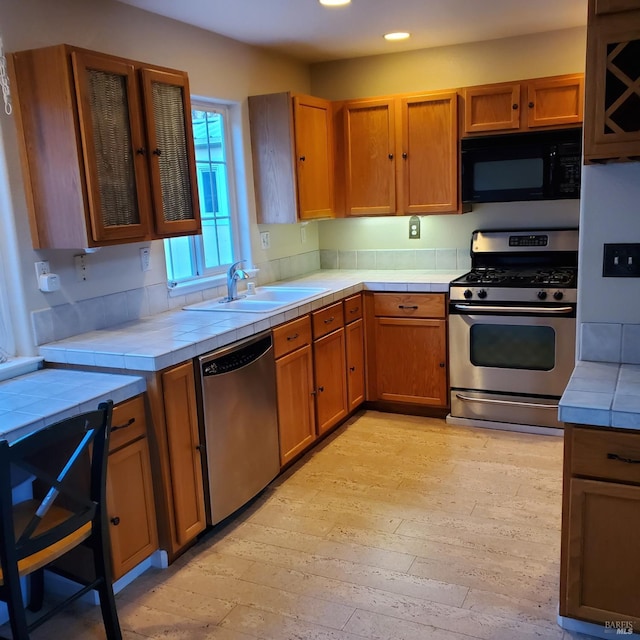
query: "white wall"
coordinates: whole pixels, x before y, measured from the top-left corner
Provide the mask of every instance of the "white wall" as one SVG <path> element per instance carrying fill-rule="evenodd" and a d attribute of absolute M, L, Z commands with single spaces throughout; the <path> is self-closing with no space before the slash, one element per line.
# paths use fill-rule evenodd
<path fill-rule="evenodd" d="M 0 32 L 6 52 L 64 43 L 187 71 L 192 94 L 238 103 L 234 127 L 240 135 L 236 156 L 240 179 L 238 195 L 250 227 L 250 240 L 256 261 L 271 259 L 270 253 L 259 250 L 248 128 L 247 95 L 291 90 L 309 93 L 310 79 L 307 65 L 186 25 L 110 0 L 0 0 Z M 0 252 L 12 277 L 8 283 L 13 301 L 13 323 L 19 335 L 18 351 L 24 356 L 32 353 L 27 311 L 166 281 L 163 246 L 161 241 L 153 242 L 151 248 L 151 271 L 144 273 L 140 270 L 139 244 L 102 248 L 99 253 L 88 256 L 90 279 L 83 283 L 76 281 L 73 265 L 73 251 L 33 251 L 28 227 L 26 205 L 18 156 L 14 117 L 6 116 L 2 111 L 0 118 L 9 183 L 0 176 L 0 189 L 11 192 L 0 212 L 0 220 L 15 220 L 16 231 L 2 234 Z M 49 259 L 52 270 L 61 276 L 62 290 L 51 295 L 37 291 L 33 261 Z M 275 245 L 279 245 L 279 229 L 271 234 Z M 318 248 L 300 248 L 299 253 Z M 25 297 L 24 305 L 19 298 L 23 292 Z M 311 233 L 310 242 L 318 238 Z"/>
<path fill-rule="evenodd" d="M 346 99 L 411 92 L 452 89 L 479 84 L 584 72 L 586 45 L 586 28 L 575 28 L 564 30 L 497 40 L 311 65 L 311 87 L 314 94 L 330 99 Z M 421 240 L 408 240 L 408 219 L 403 216 L 391 217 L 321 221 L 319 242 L 322 249 L 375 249 L 464 248 L 469 245 L 471 233 L 475 228 L 545 226 L 578 226 L 579 201 L 558 201 L 554 202 L 487 204 L 476 206 L 471 214 L 421 216 Z"/>
<path fill-rule="evenodd" d="M 603 247 L 604 243 L 640 243 L 640 162 L 584 166 L 583 171 L 583 186 L 580 225 L 579 306 L 579 322 L 616 323 L 640 324 L 640 278 L 602 278 Z"/>

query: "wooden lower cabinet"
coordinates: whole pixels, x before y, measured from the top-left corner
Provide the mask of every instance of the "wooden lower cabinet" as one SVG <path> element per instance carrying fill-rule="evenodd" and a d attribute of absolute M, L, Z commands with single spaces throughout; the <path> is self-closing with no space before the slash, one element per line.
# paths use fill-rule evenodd
<path fill-rule="evenodd" d="M 314 393 L 312 351 L 310 344 L 305 344 L 292 352 L 276 360 L 276 372 L 281 466 L 286 464 L 313 443 L 316 437 L 313 391 Z"/>
<path fill-rule="evenodd" d="M 107 478 L 107 507 L 112 557 L 113 577 L 115 581 L 128 572 L 158 549 L 158 541 L 154 500 L 147 434 L 147 428 L 143 395 L 115 406 L 112 420 L 113 432 L 110 443 Z"/>
<path fill-rule="evenodd" d="M 447 391 L 445 294 L 397 294 L 378 293 L 366 295 L 367 323 L 368 400 L 446 407 L 448 399 Z"/>
<path fill-rule="evenodd" d="M 206 524 L 203 477 L 198 424 L 194 367 L 192 360 L 147 377 L 147 387 L 153 419 L 153 436 L 150 440 L 156 495 L 160 547 L 167 551 L 170 563 L 195 541 L 198 534 L 205 530 Z"/>
<path fill-rule="evenodd" d="M 596 623 L 629 622 L 635 630 L 640 629 L 640 592 L 637 581 L 640 574 L 640 546 L 636 535 L 640 525 L 640 464 L 633 463 L 640 461 L 640 433 L 567 425 L 565 431 L 565 469 L 564 473 L 560 615 Z"/>
<path fill-rule="evenodd" d="M 345 340 L 345 331 L 342 327 L 314 341 L 313 345 L 316 401 L 317 431 L 320 436 L 348 415 Z"/>
<path fill-rule="evenodd" d="M 365 398 L 365 363 L 364 340 L 364 324 L 362 318 L 359 319 L 346 325 L 345 329 L 347 384 L 348 412 L 351 412 L 364 402 Z"/>

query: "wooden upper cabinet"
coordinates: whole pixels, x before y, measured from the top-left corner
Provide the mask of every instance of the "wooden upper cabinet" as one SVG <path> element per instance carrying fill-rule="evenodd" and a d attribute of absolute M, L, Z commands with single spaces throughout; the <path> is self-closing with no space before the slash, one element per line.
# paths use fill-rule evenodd
<path fill-rule="evenodd" d="M 198 233 L 200 229 L 200 215 L 195 164 L 195 151 L 192 129 L 189 87 L 187 74 L 183 72 L 159 70 L 145 67 L 141 71 L 148 144 L 147 153 L 149 164 L 154 211 L 155 232 L 161 236 L 183 235 Z"/>
<path fill-rule="evenodd" d="M 558 78 L 545 78 L 528 81 L 526 85 L 527 96 L 526 100 L 527 124 L 529 128 L 556 126 L 562 127 L 580 124 L 583 120 L 584 84 L 583 74 Z"/>
<path fill-rule="evenodd" d="M 520 129 L 520 83 L 514 83 L 464 88 L 463 93 L 465 107 L 464 114 L 464 133 L 481 133 L 494 131 Z"/>
<path fill-rule="evenodd" d="M 343 103 L 344 117 L 345 188 L 346 214 L 350 216 L 367 215 L 387 215 L 396 213 L 395 99 L 386 99 L 356 100 Z"/>
<path fill-rule="evenodd" d="M 535 79 L 511 83 L 503 83 L 463 88 L 464 108 L 464 134 L 486 134 L 492 132 L 505 132 L 526 131 L 539 128 L 558 128 L 576 126 L 582 123 L 584 95 L 582 74 L 569 75 Z"/>
<path fill-rule="evenodd" d="M 137 62 L 62 45 L 16 53 L 9 56 L 25 186 L 34 248 L 82 248 L 199 232 L 200 224 L 188 88 L 186 74 L 164 69 L 150 69 Z M 178 96 L 175 89 L 177 78 L 181 84 Z"/>
<path fill-rule="evenodd" d="M 454 212 L 458 209 L 458 199 L 457 100 L 457 94 L 451 93 L 406 97 L 400 101 L 401 149 L 401 157 L 398 161 L 400 178 L 399 203 L 398 212 L 404 214 L 420 214 Z"/>
<path fill-rule="evenodd" d="M 332 110 L 330 102 L 308 96 L 294 96 L 293 101 L 296 159 L 296 172 L 298 184 L 298 200 L 299 216 L 302 220 L 331 217 L 334 212 L 334 177 Z"/>
<path fill-rule="evenodd" d="M 584 156 L 587 163 L 614 160 L 640 159 L 640 67 L 638 63 L 640 56 L 640 2 L 621 1 L 604 3 L 600 0 L 590 0 L 587 39 L 586 99 Z M 602 10 L 605 5 L 609 6 L 609 11 Z"/>
<path fill-rule="evenodd" d="M 327 101 L 309 96 L 297 95 L 282 93 L 252 96 L 248 99 L 257 213 L 258 224 L 293 223 L 303 220 L 333 217 L 335 212 L 334 197 L 334 153 L 332 104 Z"/>

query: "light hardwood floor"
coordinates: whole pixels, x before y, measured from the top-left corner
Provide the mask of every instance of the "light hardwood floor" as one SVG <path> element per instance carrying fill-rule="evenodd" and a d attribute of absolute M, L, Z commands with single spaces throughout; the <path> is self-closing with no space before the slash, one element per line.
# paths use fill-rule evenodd
<path fill-rule="evenodd" d="M 441 420 L 368 412 L 358 414 L 278 479 L 257 500 L 226 525 L 211 532 L 167 570 L 150 570 L 116 597 L 126 640 L 256 640 L 470 640 L 568 639 L 582 637 L 564 632 L 556 625 L 559 568 L 562 438 L 448 426 Z M 58 616 L 34 633 L 33 640 L 91 640 L 105 638 L 97 609 L 79 605 L 70 615 Z"/>

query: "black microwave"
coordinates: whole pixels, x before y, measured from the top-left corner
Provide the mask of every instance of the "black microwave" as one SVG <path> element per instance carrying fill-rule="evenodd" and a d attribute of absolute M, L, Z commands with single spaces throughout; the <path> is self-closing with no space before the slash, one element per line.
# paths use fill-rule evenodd
<path fill-rule="evenodd" d="M 580 198 L 581 146 L 582 130 L 578 128 L 559 130 L 550 130 L 539 132 L 498 135 L 466 138 L 461 141 L 462 191 L 463 202 L 473 203 L 543 200 Z"/>

